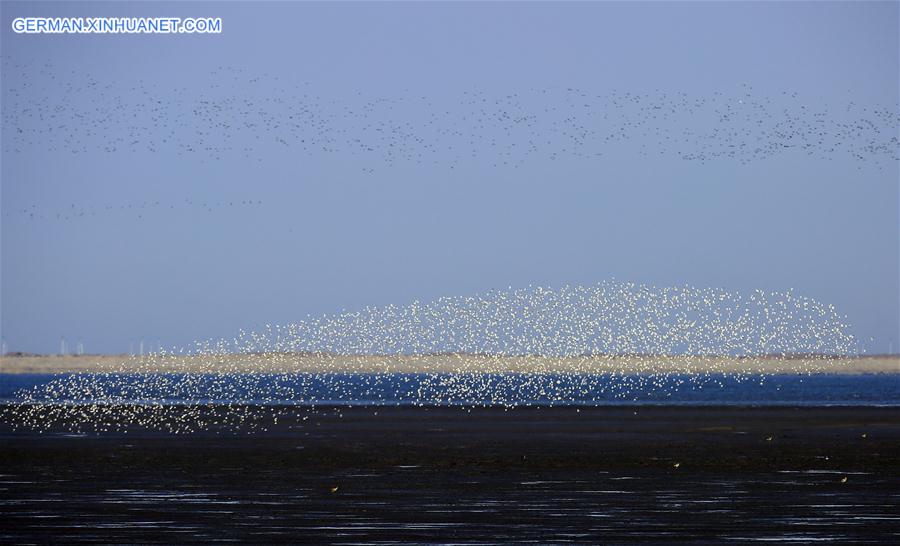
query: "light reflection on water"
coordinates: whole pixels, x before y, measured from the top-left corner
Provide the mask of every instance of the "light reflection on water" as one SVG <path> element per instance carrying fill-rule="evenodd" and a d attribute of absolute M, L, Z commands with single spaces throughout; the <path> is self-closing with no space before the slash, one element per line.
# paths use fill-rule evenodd
<path fill-rule="evenodd" d="M 787 469 L 742 480 L 702 474 L 677 481 L 659 473 L 629 474 L 580 473 L 570 477 L 551 471 L 537 475 L 490 475 L 461 486 L 463 479 L 426 483 L 428 470 L 410 466 L 382 471 L 345 471 L 331 476 L 332 481 L 342 484 L 341 493 L 329 494 L 311 477 L 302 495 L 295 484 L 268 483 L 254 491 L 231 488 L 227 483 L 198 485 L 183 482 L 182 487 L 154 487 L 148 484 L 69 491 L 64 498 L 48 498 L 45 484 L 7 478 L 21 486 L 15 498 L 0 498 L 0 512 L 5 520 L 17 522 L 0 535 L 11 542 L 39 529 L 60 531 L 53 536 L 79 542 L 126 542 L 156 537 L 163 542 L 188 533 L 199 539 L 257 541 L 283 539 L 314 542 L 404 540 L 412 542 L 434 541 L 444 537 L 470 545 L 491 536 L 491 541 L 574 543 L 633 540 L 661 541 L 677 536 L 709 541 L 804 542 L 847 541 L 857 543 L 886 537 L 900 519 L 884 487 L 870 488 L 883 478 L 860 472 L 813 472 Z M 837 485 L 833 473 L 855 476 L 853 489 Z M 630 483 L 630 489 L 603 486 Z"/>

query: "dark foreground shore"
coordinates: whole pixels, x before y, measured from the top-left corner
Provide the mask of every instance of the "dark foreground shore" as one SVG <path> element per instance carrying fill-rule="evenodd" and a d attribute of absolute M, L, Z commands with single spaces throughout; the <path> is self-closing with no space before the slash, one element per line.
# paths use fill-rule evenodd
<path fill-rule="evenodd" d="M 137 431 L 96 436 L 53 432 L 38 434 L 0 425 L 0 543 L 173 543 L 222 541 L 256 543 L 569 543 L 676 542 L 687 543 L 775 541 L 780 543 L 833 542 L 888 544 L 900 542 L 900 408 L 802 408 L 674 407 L 531 408 L 530 409 L 356 408 L 297 414 L 255 434 L 203 433 L 183 436 Z"/>

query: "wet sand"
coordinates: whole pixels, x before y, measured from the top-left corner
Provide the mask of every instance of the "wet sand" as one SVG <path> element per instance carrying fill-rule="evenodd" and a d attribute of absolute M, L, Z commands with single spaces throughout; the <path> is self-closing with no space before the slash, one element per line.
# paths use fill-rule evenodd
<path fill-rule="evenodd" d="M 842 408 L 662 407 L 476 409 L 442 408 L 347 408 L 283 418 L 266 432 L 253 435 L 209 432 L 185 437 L 143 432 L 97 436 L 50 432 L 40 435 L 0 427 L 0 542 L 178 543 L 229 540 L 254 543 L 475 542 L 539 543 L 712 542 L 745 543 L 759 538 L 793 544 L 823 539 L 856 543 L 894 543 L 900 531 L 900 408 Z"/>
<path fill-rule="evenodd" d="M 422 373 L 550 373 L 563 372 L 586 373 L 819 373 L 853 374 L 866 373 L 900 373 L 900 356 L 869 356 L 850 358 L 783 357 L 779 358 L 755 357 L 739 358 L 684 356 L 592 356 L 564 358 L 533 356 L 498 356 L 465 354 L 377 356 L 373 355 L 349 356 L 322 354 L 266 353 L 265 354 L 201 356 L 163 355 L 136 356 L 112 355 L 54 356 L 50 355 L 4 356 L 0 359 L 0 373 L 127 372 L 216 373 Z"/>

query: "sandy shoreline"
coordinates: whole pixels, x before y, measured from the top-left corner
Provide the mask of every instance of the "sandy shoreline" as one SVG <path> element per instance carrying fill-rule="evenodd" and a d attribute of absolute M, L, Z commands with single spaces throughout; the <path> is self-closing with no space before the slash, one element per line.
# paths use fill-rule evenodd
<path fill-rule="evenodd" d="M 0 373 L 132 372 L 203 373 L 440 373 L 768 373 L 825 373 L 848 374 L 875 373 L 900 373 L 900 356 L 870 356 L 847 358 L 796 357 L 786 358 L 753 357 L 743 358 L 667 356 L 600 356 L 563 358 L 528 356 L 448 355 L 390 356 L 353 356 L 318 354 L 268 353 L 264 354 L 177 356 L 147 356 L 107 355 L 51 356 L 43 355 L 3 356 L 0 360 Z"/>

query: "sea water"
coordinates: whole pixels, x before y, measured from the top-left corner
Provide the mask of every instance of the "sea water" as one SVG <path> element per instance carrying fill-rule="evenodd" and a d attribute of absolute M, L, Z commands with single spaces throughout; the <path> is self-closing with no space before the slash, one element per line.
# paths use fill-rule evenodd
<path fill-rule="evenodd" d="M 0 374 L 0 403 L 13 404 L 29 400 L 47 403 L 91 403 L 218 404 L 235 403 L 281 405 L 493 405 L 516 406 L 542 405 L 565 406 L 640 404 L 707 405 L 900 406 L 900 374 L 788 374 L 737 376 L 725 374 L 704 374 L 701 379 L 688 375 L 554 374 L 308 374 L 111 374 L 65 373 L 61 374 Z M 56 392 L 50 397 L 48 386 L 56 382 L 63 385 L 89 384 L 91 388 L 74 396 Z"/>

